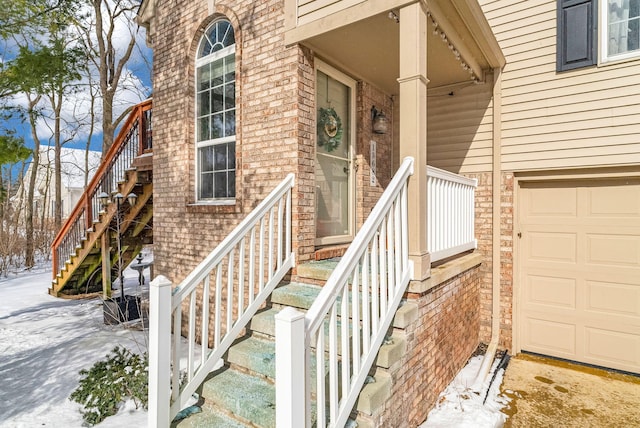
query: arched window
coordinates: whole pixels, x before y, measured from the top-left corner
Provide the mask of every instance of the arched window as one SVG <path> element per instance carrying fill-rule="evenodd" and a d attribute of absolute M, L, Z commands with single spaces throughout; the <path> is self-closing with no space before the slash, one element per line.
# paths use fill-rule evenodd
<path fill-rule="evenodd" d="M 235 90 L 235 40 L 233 27 L 228 20 L 218 20 L 208 27 L 198 46 L 196 62 L 196 142 L 197 200 L 202 201 L 229 201 L 235 199 L 235 157 L 236 113 Z"/>

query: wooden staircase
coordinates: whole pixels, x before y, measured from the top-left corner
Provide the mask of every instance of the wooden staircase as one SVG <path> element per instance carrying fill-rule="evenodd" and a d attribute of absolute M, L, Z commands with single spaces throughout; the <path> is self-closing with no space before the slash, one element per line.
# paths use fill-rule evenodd
<path fill-rule="evenodd" d="M 53 296 L 70 298 L 87 297 L 103 292 L 103 272 L 110 272 L 104 283 L 109 284 L 118 277 L 118 260 L 125 267 L 134 259 L 144 245 L 153 243 L 153 210 L 152 137 L 151 120 L 152 106 L 151 99 L 135 106 L 77 205 L 57 235 L 52 245 L 53 273 L 54 277 L 49 292 Z M 118 193 L 125 196 L 121 202 L 103 206 L 100 196 L 106 193 L 111 199 Z M 125 199 L 133 192 L 137 197 L 135 205 L 131 206 Z M 117 244 L 120 239 L 121 256 L 118 255 Z M 108 261 L 103 259 L 107 253 Z"/>
<path fill-rule="evenodd" d="M 338 262 L 323 261 L 305 264 L 298 266 L 298 282 L 285 281 L 275 289 L 267 306 L 253 317 L 244 335 L 237 340 L 225 356 L 223 366 L 212 373 L 199 390 L 200 401 L 185 419 L 173 421 L 172 427 L 250 427 L 275 428 L 275 328 L 274 315 L 288 305 L 304 312 L 311 306 L 322 287 L 310 283 L 323 283 Z M 406 350 L 405 328 L 407 315 L 418 311 L 414 304 L 406 304 L 399 309 L 387 339 L 379 351 L 377 360 L 370 372 L 369 380 L 362 390 L 358 401 L 352 413 L 349 425 L 367 428 L 375 426 L 374 419 L 383 409 L 384 403 L 391 393 L 392 379 L 400 367 L 400 361 Z"/>

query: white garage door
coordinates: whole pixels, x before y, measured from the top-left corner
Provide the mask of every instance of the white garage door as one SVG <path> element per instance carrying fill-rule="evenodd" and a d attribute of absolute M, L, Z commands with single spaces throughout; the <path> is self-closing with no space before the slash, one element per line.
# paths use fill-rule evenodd
<path fill-rule="evenodd" d="M 613 180 L 542 183 L 522 183 L 519 192 L 518 206 L 519 220 L 516 231 L 520 233 L 518 262 L 519 282 L 519 300 L 517 306 L 519 348 L 524 350 L 627 371 L 640 373 L 640 179 Z"/>

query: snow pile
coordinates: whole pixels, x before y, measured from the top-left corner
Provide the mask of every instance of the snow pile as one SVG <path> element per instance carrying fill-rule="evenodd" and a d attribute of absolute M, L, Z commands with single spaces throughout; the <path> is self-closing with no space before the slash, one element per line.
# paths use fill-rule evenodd
<path fill-rule="evenodd" d="M 488 384 L 498 364 L 497 359 L 493 364 L 491 372 L 479 390 L 474 390 L 473 386 L 484 356 L 480 355 L 472 358 L 445 390 L 440 394 L 437 405 L 429 414 L 426 422 L 418 428 L 467 428 L 471 427 L 478 428 L 485 428 L 502 427 L 507 417 L 500 411 L 510 400 L 500 394 L 500 387 L 505 369 L 501 369 L 497 372 L 490 389 L 487 394 Z M 482 404 L 486 397 L 486 402 Z"/>

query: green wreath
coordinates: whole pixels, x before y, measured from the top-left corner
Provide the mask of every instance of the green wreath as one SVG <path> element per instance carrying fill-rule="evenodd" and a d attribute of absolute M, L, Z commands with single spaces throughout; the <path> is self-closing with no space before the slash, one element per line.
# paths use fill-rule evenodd
<path fill-rule="evenodd" d="M 342 121 L 333 108 L 320 108 L 318 114 L 317 128 L 318 146 L 324 146 L 328 152 L 332 152 L 334 150 L 340 145 L 343 132 Z"/>

